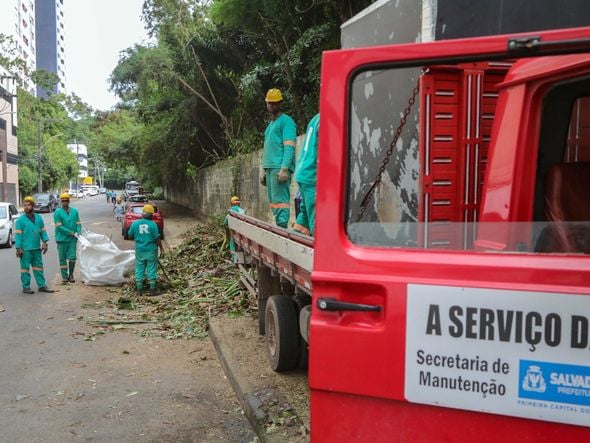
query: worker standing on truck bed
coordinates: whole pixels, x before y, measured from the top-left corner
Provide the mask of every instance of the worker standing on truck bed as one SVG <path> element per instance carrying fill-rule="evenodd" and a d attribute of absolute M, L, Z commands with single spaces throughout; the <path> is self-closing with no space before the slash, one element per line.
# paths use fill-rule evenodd
<path fill-rule="evenodd" d="M 319 112 L 310 121 L 307 127 L 305 138 L 295 173 L 295 180 L 299 186 L 301 197 L 300 211 L 298 215 L 294 226 L 294 230 L 306 235 L 314 236 L 315 218 L 316 186 L 317 178 L 317 158 L 320 118 Z"/>
<path fill-rule="evenodd" d="M 147 277 L 150 289 L 150 295 L 158 295 L 157 286 L 158 258 L 158 247 L 162 253 L 163 248 L 158 227 L 152 220 L 155 209 L 152 205 L 146 204 L 143 208 L 143 218 L 135 221 L 131 225 L 128 232 L 129 238 L 135 240 L 136 262 L 135 274 L 136 284 L 136 288 L 138 295 L 142 295 L 144 287 L 143 286 L 144 277 L 147 270 Z"/>
<path fill-rule="evenodd" d="M 68 193 L 63 193 L 60 197 L 62 207 L 57 209 L 54 214 L 55 232 L 55 240 L 57 244 L 61 275 L 63 284 L 74 283 L 74 271 L 76 263 L 76 255 L 77 237 L 81 232 L 81 223 L 77 209 L 70 206 L 70 197 Z"/>
<path fill-rule="evenodd" d="M 267 110 L 271 113 L 271 120 L 266 129 L 265 134 L 262 165 L 263 171 L 260 178 L 262 185 L 267 187 L 267 193 L 271 210 L 275 219 L 275 223 L 280 227 L 287 228 L 290 216 L 290 187 L 291 175 L 294 170 L 294 164 L 296 140 L 296 125 L 292 118 L 282 112 L 283 98 L 280 89 L 271 89 L 267 92 L 266 99 Z"/>
<path fill-rule="evenodd" d="M 46 286 L 46 282 L 43 271 L 43 266 L 42 255 L 47 252 L 49 239 L 41 216 L 33 211 L 35 202 L 33 198 L 29 196 L 24 199 L 24 209 L 25 213 L 17 219 L 15 232 L 16 236 L 15 240 L 16 254 L 20 261 L 20 273 L 23 293 L 28 294 L 33 294 L 34 292 L 30 287 L 31 279 L 29 270 L 32 266 L 34 276 L 37 284 L 39 292 L 51 293 L 55 292 Z"/>

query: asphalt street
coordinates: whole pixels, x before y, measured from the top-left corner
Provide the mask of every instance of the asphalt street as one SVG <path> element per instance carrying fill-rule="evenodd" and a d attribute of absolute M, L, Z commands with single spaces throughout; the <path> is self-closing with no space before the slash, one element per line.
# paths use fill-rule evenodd
<path fill-rule="evenodd" d="M 45 214 L 44 218 L 50 237 L 50 249 L 44 257 L 45 274 L 49 285 L 58 291 L 54 294 L 40 294 L 33 282 L 34 295 L 26 295 L 21 292 L 19 265 L 14 249 L 0 249 L 0 442 L 155 441 L 251 441 L 253 433 L 244 417 L 216 359 L 214 350 L 207 340 L 169 341 L 156 337 L 144 337 L 122 330 L 95 337 L 96 328 L 86 321 L 93 316 L 92 303 L 105 303 L 118 296 L 112 289 L 85 286 L 79 282 L 64 287 L 61 282 L 51 214 Z M 120 224 L 116 222 L 104 195 L 71 202 L 80 212 L 81 218 L 87 229 L 110 236 L 121 249 L 132 248 L 132 242 L 122 240 Z"/>

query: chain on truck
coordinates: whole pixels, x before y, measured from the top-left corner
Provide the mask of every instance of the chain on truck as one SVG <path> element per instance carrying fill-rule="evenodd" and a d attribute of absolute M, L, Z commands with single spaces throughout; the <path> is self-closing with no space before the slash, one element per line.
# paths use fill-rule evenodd
<path fill-rule="evenodd" d="M 230 213 L 229 227 L 239 252 L 244 285 L 259 297 L 259 332 L 265 335 L 270 365 L 278 372 L 309 365 L 312 440 L 321 441 L 348 441 L 352 438 L 368 441 L 557 441 L 590 441 L 590 27 L 528 34 L 333 51 L 323 55 L 317 199 L 316 238 L 302 236 L 247 216 Z M 392 142 L 384 153 L 377 142 L 385 133 Z"/>

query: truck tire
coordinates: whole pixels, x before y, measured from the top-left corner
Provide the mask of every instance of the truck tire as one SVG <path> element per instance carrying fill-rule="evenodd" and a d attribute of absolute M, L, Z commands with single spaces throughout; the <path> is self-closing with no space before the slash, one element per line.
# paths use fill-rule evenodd
<path fill-rule="evenodd" d="M 301 334 L 299 332 L 299 353 L 298 358 L 297 367 L 301 369 L 307 369 L 308 365 L 309 355 L 309 346 Z M 311 297 L 306 294 L 297 294 L 292 299 L 295 304 L 297 313 L 297 320 L 298 328 L 301 329 L 299 324 L 300 318 L 299 313 L 307 306 L 311 304 Z"/>
<path fill-rule="evenodd" d="M 266 337 L 267 352 L 272 369 L 277 372 L 287 371 L 297 367 L 299 357 L 300 343 L 298 322 L 296 310 L 296 306 L 289 297 L 282 295 L 273 295 L 267 300 L 265 315 Z"/>
<path fill-rule="evenodd" d="M 265 310 L 268 298 L 272 295 L 281 294 L 280 282 L 278 277 L 272 275 L 272 270 L 267 266 L 260 262 L 257 262 L 256 266 L 257 284 L 258 312 L 259 334 L 264 336 L 265 332 Z"/>

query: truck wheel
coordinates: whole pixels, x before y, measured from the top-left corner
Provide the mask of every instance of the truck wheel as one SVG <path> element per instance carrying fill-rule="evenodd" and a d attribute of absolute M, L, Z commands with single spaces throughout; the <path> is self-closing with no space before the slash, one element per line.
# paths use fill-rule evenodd
<path fill-rule="evenodd" d="M 299 353 L 298 358 L 297 367 L 301 369 L 307 369 L 308 366 L 309 352 L 308 344 L 300 333 L 299 336 Z M 294 296 L 292 300 L 295 304 L 297 312 L 298 328 L 300 318 L 299 313 L 307 306 L 311 304 L 311 297 L 306 294 L 299 294 Z"/>
<path fill-rule="evenodd" d="M 278 278 L 272 275 L 272 270 L 267 266 L 260 262 L 257 262 L 256 268 L 257 282 L 258 306 L 259 335 L 265 335 L 265 316 L 267 300 L 272 295 L 281 293 L 280 282 Z"/>
<path fill-rule="evenodd" d="M 287 371 L 296 367 L 298 363 L 299 351 L 299 332 L 297 315 L 295 305 L 291 299 L 282 295 L 274 295 L 269 298 L 266 305 L 265 318 L 267 351 L 270 363 L 273 370 L 277 372 Z"/>

